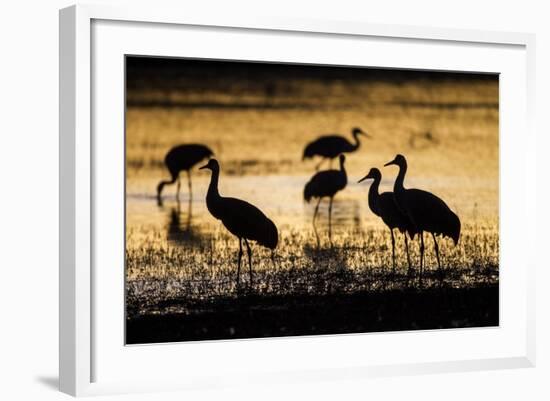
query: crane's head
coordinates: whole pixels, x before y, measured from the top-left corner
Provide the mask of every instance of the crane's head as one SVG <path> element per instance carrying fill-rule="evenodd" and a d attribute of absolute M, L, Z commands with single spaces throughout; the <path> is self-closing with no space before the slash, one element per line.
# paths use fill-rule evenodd
<path fill-rule="evenodd" d="M 395 165 L 402 167 L 406 166 L 407 164 L 406 160 L 404 156 L 400 154 L 397 154 L 393 160 L 385 164 L 384 166 Z"/>
<path fill-rule="evenodd" d="M 219 171 L 219 164 L 217 160 L 212 158 L 212 159 L 209 160 L 207 164 L 199 168 L 200 170 L 204 169 L 208 169 L 212 171 Z"/>
<path fill-rule="evenodd" d="M 368 179 L 380 180 L 381 178 L 381 173 L 379 169 L 375 168 L 371 168 L 368 174 L 357 182 L 360 183 L 365 180 Z"/>
<path fill-rule="evenodd" d="M 354 127 L 352 130 L 352 134 L 353 136 L 362 135 L 368 138 L 372 137 L 371 136 L 365 132 L 360 128 L 358 127 Z"/>

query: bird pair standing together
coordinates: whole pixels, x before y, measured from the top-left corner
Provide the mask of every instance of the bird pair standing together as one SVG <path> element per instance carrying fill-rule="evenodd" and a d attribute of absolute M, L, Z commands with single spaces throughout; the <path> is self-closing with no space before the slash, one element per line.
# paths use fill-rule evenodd
<path fill-rule="evenodd" d="M 381 218 L 390 230 L 392 243 L 392 260 L 393 268 L 395 272 L 395 240 L 393 230 L 397 229 L 404 234 L 409 271 L 412 267 L 409 253 L 407 233 L 413 239 L 417 233 L 420 238 L 420 279 L 422 275 L 424 262 L 424 232 L 431 233 L 433 240 L 439 269 L 441 273 L 441 266 L 439 248 L 436 236 L 450 237 L 456 245 L 459 241 L 461 226 L 458 216 L 448 207 L 444 201 L 432 193 L 417 189 L 408 189 L 404 187 L 404 181 L 407 170 L 407 162 L 404 156 L 398 154 L 393 160 L 385 164 L 385 166 L 395 165 L 400 168 L 394 184 L 393 192 L 379 193 L 379 186 L 382 177 L 380 171 L 376 168 L 372 168 L 366 176 L 362 178 L 359 182 L 369 179 L 373 179 L 368 196 L 369 207 L 373 213 Z"/>
<path fill-rule="evenodd" d="M 407 233 L 413 240 L 417 233 L 420 238 L 420 277 L 422 277 L 424 262 L 424 232 L 432 234 L 439 269 L 441 270 L 439 247 L 436 236 L 438 235 L 451 237 L 456 245 L 459 239 L 461 226 L 458 216 L 439 197 L 426 191 L 415 189 L 406 189 L 403 184 L 407 170 L 407 162 L 404 156 L 398 154 L 395 158 L 384 166 L 395 165 L 399 166 L 399 172 L 395 181 L 393 193 L 389 192 L 379 193 L 379 186 L 382 178 L 380 170 L 373 168 L 359 182 L 369 179 L 374 180 L 369 190 L 368 201 L 370 210 L 382 219 L 390 230 L 392 245 L 392 266 L 394 272 L 396 267 L 394 229 L 398 229 L 405 237 L 405 243 L 409 272 L 412 267 L 409 251 Z M 345 168 L 345 156 L 340 154 L 340 169 L 317 172 L 306 185 L 304 189 L 304 199 L 308 202 L 313 198 L 318 198 L 313 217 L 313 225 L 318 244 L 320 239 L 316 231 L 315 222 L 321 200 L 325 197 L 329 197 L 329 238 L 331 238 L 331 218 L 333 201 L 335 194 L 347 186 L 347 174 Z"/>

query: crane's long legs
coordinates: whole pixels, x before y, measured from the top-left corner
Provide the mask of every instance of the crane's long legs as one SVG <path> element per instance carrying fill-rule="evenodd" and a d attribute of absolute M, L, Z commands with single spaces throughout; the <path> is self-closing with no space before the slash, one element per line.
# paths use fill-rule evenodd
<path fill-rule="evenodd" d="M 320 244 L 320 241 L 315 224 L 316 217 L 318 213 L 320 203 L 322 199 L 320 197 L 315 208 L 313 219 L 313 225 L 314 231 L 316 238 L 317 242 L 317 246 L 321 245 Z"/>
<path fill-rule="evenodd" d="M 394 275 L 395 273 L 396 266 L 395 259 L 395 241 L 393 229 L 390 229 L 392 245 L 392 271 Z"/>
<path fill-rule="evenodd" d="M 237 288 L 239 287 L 240 281 L 240 273 L 241 261 L 243 252 L 242 247 L 242 238 L 239 238 L 239 247 L 238 260 L 237 279 Z"/>
<path fill-rule="evenodd" d="M 439 247 L 434 233 L 432 233 L 436 255 L 438 264 L 438 268 L 440 276 L 440 280 L 441 279 L 443 278 L 442 274 L 442 270 L 440 262 Z"/>
<path fill-rule="evenodd" d="M 157 187 L 157 202 L 158 206 L 162 207 L 163 206 L 162 195 L 162 191 L 165 185 L 170 185 L 175 183 L 178 179 L 178 174 L 173 174 L 175 173 L 170 172 L 171 176 L 171 180 L 164 180 L 159 183 Z"/>
<path fill-rule="evenodd" d="M 331 219 L 332 209 L 333 201 L 333 197 L 330 197 L 329 206 L 329 218 L 328 223 L 329 221 L 329 240 L 332 244 L 331 239 L 332 230 Z"/>
<path fill-rule="evenodd" d="M 190 197 L 188 200 L 188 214 L 190 219 L 191 219 L 192 211 L 192 201 Z M 179 205 L 179 202 L 178 203 Z"/>
<path fill-rule="evenodd" d="M 251 249 L 248 242 L 246 238 L 244 240 L 247 248 L 247 252 L 249 261 L 249 270 L 250 286 L 252 286 L 253 282 L 252 270 L 251 257 Z"/>
<path fill-rule="evenodd" d="M 189 170 L 187 170 L 188 181 L 189 199 L 192 200 L 192 188 L 191 175 L 191 171 Z"/>
<path fill-rule="evenodd" d="M 158 191 L 157 194 L 157 205 L 158 207 L 162 207 L 163 205 L 162 196 L 160 191 Z"/>
<path fill-rule="evenodd" d="M 408 274 L 410 274 L 412 270 L 411 260 L 410 257 L 409 250 L 407 233 L 405 232 L 404 236 L 405 240 L 405 245 L 407 257 L 408 267 Z"/>
<path fill-rule="evenodd" d="M 439 253 L 439 247 L 436 239 L 435 234 L 432 233 L 432 235 L 434 243 L 437 260 L 438 264 L 438 268 L 441 270 L 440 258 Z"/>
<path fill-rule="evenodd" d="M 177 183 L 176 199 L 179 203 L 180 198 L 179 195 L 180 195 L 180 191 L 181 183 L 179 175 L 178 174 Z"/>
<path fill-rule="evenodd" d="M 423 232 L 420 232 L 420 275 L 420 282 L 422 282 L 423 267 L 424 259 L 424 249 L 425 249 L 423 236 Z"/>

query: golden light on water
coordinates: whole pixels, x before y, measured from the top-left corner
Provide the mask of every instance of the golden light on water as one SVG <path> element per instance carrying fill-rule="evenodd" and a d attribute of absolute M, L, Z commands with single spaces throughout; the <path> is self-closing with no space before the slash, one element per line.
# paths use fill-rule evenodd
<path fill-rule="evenodd" d="M 155 190 L 158 182 L 169 177 L 162 160 L 172 146 L 183 143 L 201 143 L 210 147 L 221 164 L 220 194 L 246 200 L 259 207 L 279 228 L 280 240 L 277 252 L 277 271 L 273 270 L 268 251 L 255 246 L 254 270 L 258 276 L 257 291 L 261 293 L 324 292 L 333 291 L 335 285 L 344 292 L 402 287 L 405 281 L 383 282 L 377 280 L 391 265 L 389 229 L 367 207 L 368 182 L 356 184 L 373 166 L 381 169 L 383 178 L 381 190 L 391 191 L 397 171 L 396 167 L 381 167 L 398 153 L 406 155 L 409 167 L 405 186 L 421 188 L 439 195 L 459 216 L 462 223 L 461 240 L 456 248 L 450 240 L 441 240 L 441 248 L 450 286 L 459 286 L 498 282 L 499 205 L 498 78 L 483 77 L 431 79 L 407 75 L 398 80 L 380 79 L 323 79 L 276 76 L 262 85 L 241 79 L 229 84 L 219 77 L 221 84 L 176 86 L 135 85 L 129 88 L 126 121 L 127 183 L 126 214 L 128 302 L 137 304 L 135 312 L 153 311 L 167 313 L 174 309 L 158 306 L 158 301 L 170 298 L 214 296 L 233 293 L 237 240 L 206 211 L 205 198 L 210 174 L 195 168 L 192 172 L 193 198 L 188 198 L 186 176 L 182 173 L 181 200 L 175 200 L 175 185 L 165 187 L 163 206 L 156 205 Z M 318 249 L 311 221 L 314 204 L 304 204 L 302 191 L 319 160 L 302 161 L 303 146 L 321 134 L 338 133 L 351 140 L 350 130 L 356 126 L 369 133 L 372 139 L 362 138 L 359 150 L 347 156 L 348 187 L 335 196 L 332 239 L 330 247 L 327 232 L 327 203 L 322 204 L 318 227 L 321 243 Z M 318 267 L 348 269 L 350 280 L 323 284 L 308 278 Z M 406 269 L 402 235 L 397 234 L 399 271 Z M 431 238 L 426 238 L 428 272 L 436 267 Z M 413 259 L 418 262 L 418 243 L 411 243 Z"/>

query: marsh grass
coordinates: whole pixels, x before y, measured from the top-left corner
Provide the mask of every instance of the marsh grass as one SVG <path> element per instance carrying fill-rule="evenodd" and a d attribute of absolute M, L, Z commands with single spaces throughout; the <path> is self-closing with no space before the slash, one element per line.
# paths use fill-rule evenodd
<path fill-rule="evenodd" d="M 314 235 L 291 230 L 281 236 L 279 248 L 272 262 L 270 251 L 257 246 L 253 247 L 253 285 L 249 283 L 247 258 L 244 254 L 241 269 L 241 288 L 236 287 L 237 257 L 237 240 L 220 230 L 183 243 L 168 241 L 163 246 L 145 241 L 141 246 L 129 249 L 126 256 L 127 270 L 127 305 L 129 314 L 186 312 L 186 303 L 208 299 L 237 297 L 244 293 L 252 293 L 259 296 L 286 296 L 290 298 L 307 295 L 348 294 L 417 288 L 444 287 L 474 287 L 498 283 L 498 236 L 496 232 L 484 227 L 466 227 L 458 246 L 454 246 L 451 241 L 439 239 L 442 261 L 442 272 L 438 271 L 431 238 L 425 237 L 427 247 L 426 268 L 420 281 L 418 266 L 418 240 L 409 242 L 414 271 L 409 273 L 404 248 L 403 236 L 397 234 L 397 253 L 398 267 L 394 273 L 391 267 L 391 244 L 388 230 L 376 230 L 340 232 L 330 244 L 327 237 L 322 245 L 318 247 Z"/>
<path fill-rule="evenodd" d="M 128 344 L 306 335 L 370 332 L 381 331 L 493 326 L 499 323 L 498 266 L 498 234 L 489 227 L 467 227 L 457 248 L 448 240 L 440 240 L 443 268 L 441 272 L 437 269 L 431 241 L 427 239 L 427 266 L 420 281 L 418 269 L 418 239 L 410 243 L 415 270 L 410 272 L 407 265 L 402 236 L 398 236 L 397 252 L 398 266 L 395 272 L 391 268 L 391 247 L 388 230 L 372 229 L 337 233 L 331 245 L 325 235 L 319 247 L 312 232 L 294 231 L 290 229 L 283 234 L 274 261 L 270 259 L 270 251 L 253 246 L 253 283 L 249 283 L 246 253 L 241 268 L 241 286 L 236 286 L 237 241 L 220 229 L 191 239 L 173 238 L 163 243 L 146 241 L 127 252 L 126 339 Z"/>

